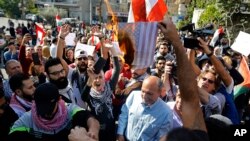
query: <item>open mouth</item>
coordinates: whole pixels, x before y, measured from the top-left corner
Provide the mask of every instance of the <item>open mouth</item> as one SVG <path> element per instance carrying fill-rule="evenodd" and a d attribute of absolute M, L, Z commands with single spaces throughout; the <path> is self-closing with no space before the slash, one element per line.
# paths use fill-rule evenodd
<path fill-rule="evenodd" d="M 98 87 L 100 87 L 102 85 L 100 84 L 94 84 Z"/>

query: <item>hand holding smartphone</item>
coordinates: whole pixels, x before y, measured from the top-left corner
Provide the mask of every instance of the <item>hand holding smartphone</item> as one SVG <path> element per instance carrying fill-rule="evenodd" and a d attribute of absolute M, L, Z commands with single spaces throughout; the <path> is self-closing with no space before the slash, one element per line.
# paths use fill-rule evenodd
<path fill-rule="evenodd" d="M 41 63 L 37 52 L 33 53 L 32 52 L 32 57 L 34 65 L 41 65 Z"/>

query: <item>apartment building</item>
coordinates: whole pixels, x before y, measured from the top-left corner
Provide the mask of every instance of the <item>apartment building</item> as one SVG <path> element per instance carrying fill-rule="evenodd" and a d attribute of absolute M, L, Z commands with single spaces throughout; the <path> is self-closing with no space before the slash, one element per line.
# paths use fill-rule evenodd
<path fill-rule="evenodd" d="M 104 0 L 37 0 L 34 2 L 38 5 L 49 6 L 54 6 L 56 7 L 65 9 L 68 13 L 68 17 L 74 18 L 78 18 L 82 21 L 86 22 L 87 23 L 93 23 L 101 20 L 105 22 L 109 19 L 111 15 L 108 11 Z M 111 7 L 115 15 L 118 16 L 119 20 L 124 21 L 126 21 L 128 16 L 129 6 L 129 0 L 108 0 Z"/>

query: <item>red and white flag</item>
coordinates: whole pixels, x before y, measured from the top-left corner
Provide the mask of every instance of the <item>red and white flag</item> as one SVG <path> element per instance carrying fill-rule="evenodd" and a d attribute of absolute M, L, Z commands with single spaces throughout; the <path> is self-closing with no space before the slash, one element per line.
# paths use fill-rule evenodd
<path fill-rule="evenodd" d="M 46 33 L 43 28 L 42 25 L 40 25 L 36 23 L 35 22 L 36 32 L 37 40 L 37 44 L 42 44 L 43 43 L 43 39 Z"/>
<path fill-rule="evenodd" d="M 155 50 L 157 33 L 157 22 L 137 22 L 135 23 L 119 23 L 119 29 L 124 30 L 129 33 L 131 39 L 135 48 L 135 54 L 134 59 L 132 65 L 136 68 L 140 69 L 148 67 L 152 65 L 153 63 L 154 54 Z"/>
<path fill-rule="evenodd" d="M 56 24 L 58 33 L 60 30 L 61 25 L 60 24 L 61 17 L 57 14 L 55 18 L 56 18 Z"/>
<path fill-rule="evenodd" d="M 165 15 L 168 9 L 166 3 L 165 4 L 164 0 L 131 0 L 130 9 L 128 18 L 128 22 L 132 22 L 149 21 L 160 21 L 164 19 L 164 15 Z"/>

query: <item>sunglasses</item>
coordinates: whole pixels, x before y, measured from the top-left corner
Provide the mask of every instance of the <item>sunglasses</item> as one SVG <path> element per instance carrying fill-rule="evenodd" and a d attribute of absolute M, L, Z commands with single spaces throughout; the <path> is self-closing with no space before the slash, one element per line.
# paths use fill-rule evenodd
<path fill-rule="evenodd" d="M 208 83 L 213 84 L 215 82 L 213 80 L 203 77 L 202 78 L 203 81 L 208 81 Z"/>
<path fill-rule="evenodd" d="M 89 59 L 86 57 L 81 57 L 76 59 L 79 61 L 84 60 L 85 60 Z"/>

